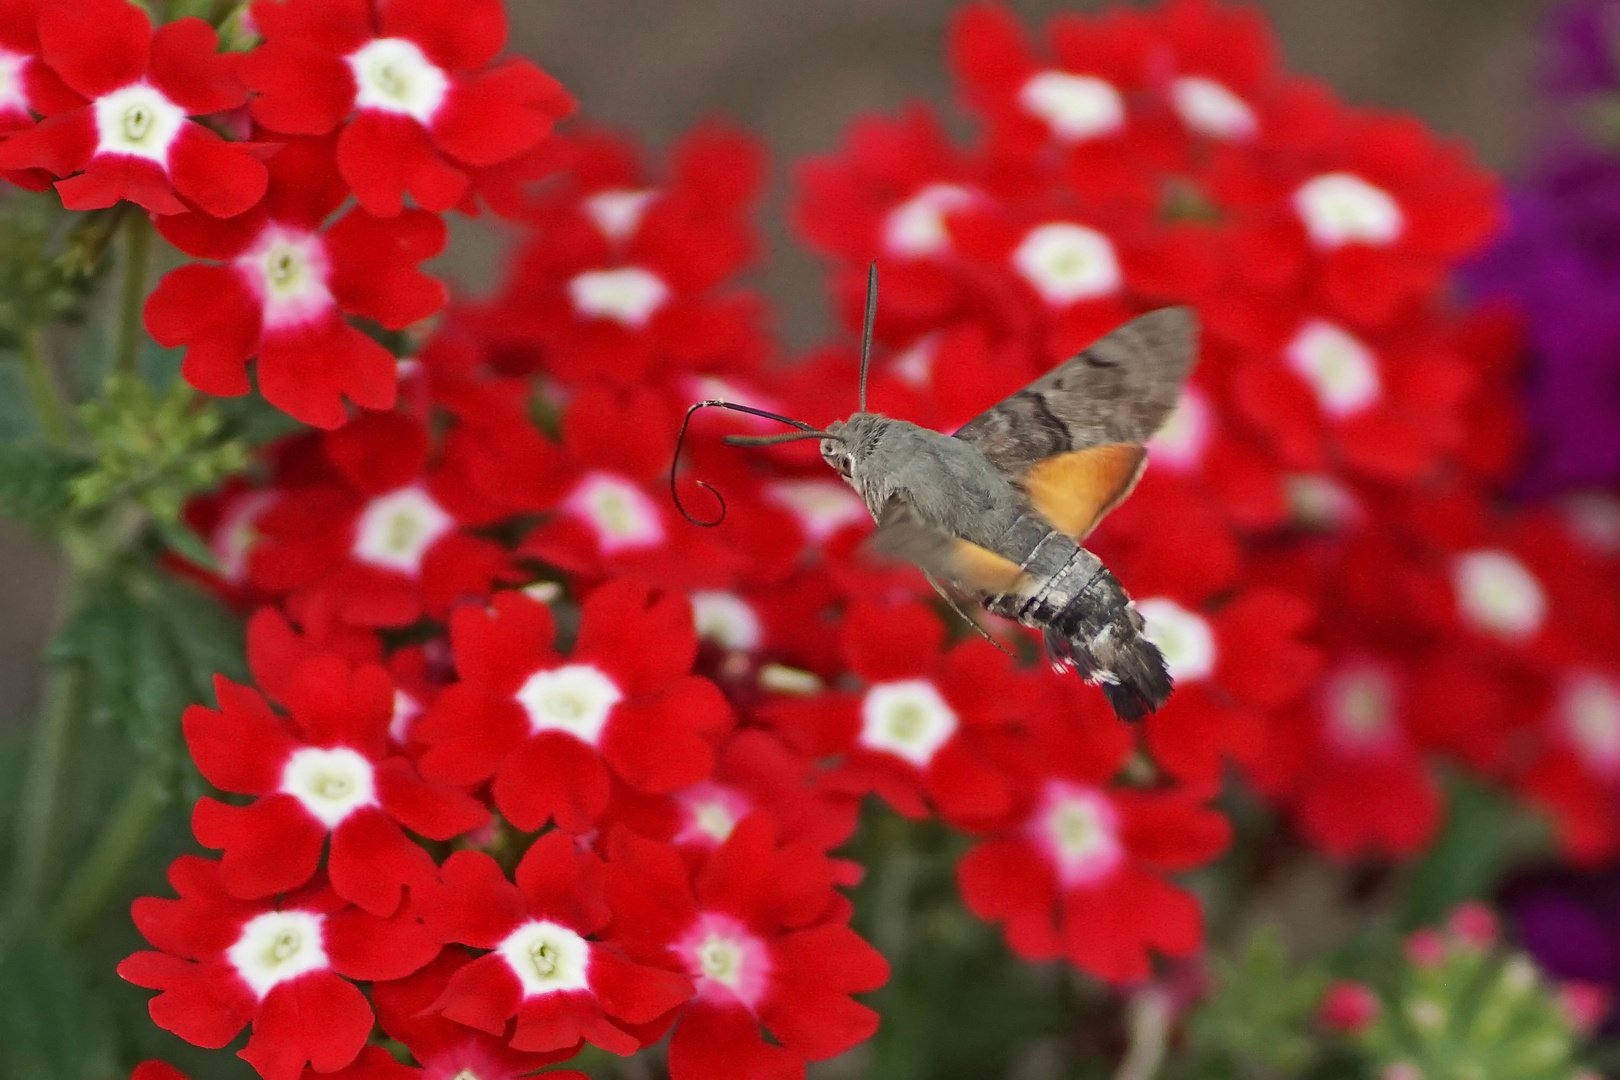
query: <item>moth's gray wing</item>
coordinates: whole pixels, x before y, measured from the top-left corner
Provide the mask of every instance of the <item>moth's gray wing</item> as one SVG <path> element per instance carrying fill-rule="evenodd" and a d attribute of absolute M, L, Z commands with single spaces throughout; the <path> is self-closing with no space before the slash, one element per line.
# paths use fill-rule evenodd
<path fill-rule="evenodd" d="M 1187 307 L 1170 307 L 1145 314 L 1124 325 L 962 427 L 954 436 L 974 444 L 1008 477 L 1019 481 L 1033 465 L 1072 451 L 1105 445 L 1146 443 L 1173 409 L 1197 353 L 1198 324 L 1194 311 Z"/>
<path fill-rule="evenodd" d="M 909 561 L 917 565 L 932 579 L 969 596 L 994 595 L 1012 591 L 1023 581 L 1024 573 L 1018 565 L 992 551 L 930 526 L 900 498 L 891 498 L 878 516 L 877 529 L 871 542 L 873 548 L 880 554 Z"/>

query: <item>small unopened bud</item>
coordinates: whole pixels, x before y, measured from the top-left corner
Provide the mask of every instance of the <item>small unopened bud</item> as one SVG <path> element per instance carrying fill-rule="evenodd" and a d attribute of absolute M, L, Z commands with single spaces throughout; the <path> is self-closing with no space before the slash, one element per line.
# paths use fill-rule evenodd
<path fill-rule="evenodd" d="M 1594 1032 L 1609 1011 L 1613 996 L 1606 987 L 1588 982 L 1570 981 L 1562 984 L 1557 992 L 1561 1007 L 1575 1029 L 1583 1036 Z"/>
<path fill-rule="evenodd" d="M 1447 919 L 1447 929 L 1460 943 L 1483 952 L 1493 947 L 1498 939 L 1498 924 L 1495 914 L 1481 902 L 1468 902 L 1459 905 L 1452 910 Z"/>
<path fill-rule="evenodd" d="M 1329 986 L 1318 1008 L 1317 1019 L 1320 1025 L 1330 1030 L 1350 1035 L 1359 1035 L 1376 1020 L 1381 1010 L 1381 1003 L 1376 994 L 1365 984 L 1349 980 L 1338 980 Z"/>
<path fill-rule="evenodd" d="M 1405 940 L 1405 952 L 1408 962 L 1421 969 L 1434 969 L 1444 963 L 1446 950 L 1444 939 L 1438 931 L 1425 927 L 1412 932 Z"/>

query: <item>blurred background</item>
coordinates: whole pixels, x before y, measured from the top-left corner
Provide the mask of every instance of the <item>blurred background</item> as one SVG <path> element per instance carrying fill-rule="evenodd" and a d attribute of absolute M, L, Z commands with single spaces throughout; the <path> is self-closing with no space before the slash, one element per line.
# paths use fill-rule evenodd
<path fill-rule="evenodd" d="M 660 149 L 701 117 L 721 111 L 760 135 L 773 157 L 772 189 L 763 211 L 769 251 L 752 279 L 774 304 L 783 348 L 794 351 L 822 337 L 830 322 L 815 261 L 790 242 L 783 213 L 790 185 L 788 162 L 833 148 L 846 124 L 861 111 L 890 112 L 913 97 L 944 103 L 948 87 L 942 45 L 952 0 L 510 0 L 512 50 L 536 59 L 576 94 L 585 116 L 630 131 Z M 1410 110 L 1442 135 L 1465 139 L 1493 169 L 1512 173 L 1535 120 L 1529 86 L 1542 0 L 1262 0 L 1293 70 L 1327 80 L 1347 102 Z M 0 525 L 0 726 L 27 723 L 38 700 L 41 650 L 52 629 L 57 573 L 53 553 L 9 522 Z M 501 254 L 495 234 L 474 224 L 460 228 L 435 270 L 474 293 L 495 280 Z M 1011 6 L 1032 23 L 1059 11 L 1101 8 L 1095 0 L 1011 0 Z"/>

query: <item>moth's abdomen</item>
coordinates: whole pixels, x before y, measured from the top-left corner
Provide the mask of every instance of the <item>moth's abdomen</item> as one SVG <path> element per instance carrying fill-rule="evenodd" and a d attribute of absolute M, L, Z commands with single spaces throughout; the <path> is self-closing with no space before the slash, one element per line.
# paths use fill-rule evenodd
<path fill-rule="evenodd" d="M 1074 667 L 1084 678 L 1099 685 L 1118 717 L 1133 721 L 1164 705 L 1173 686 L 1160 651 L 1143 636 L 1144 623 L 1120 583 L 1095 556 L 1032 515 L 1023 515 L 1006 531 L 999 552 L 1019 562 L 1028 577 L 1028 585 L 1019 591 L 985 599 L 986 610 L 1041 630 L 1054 665 Z"/>

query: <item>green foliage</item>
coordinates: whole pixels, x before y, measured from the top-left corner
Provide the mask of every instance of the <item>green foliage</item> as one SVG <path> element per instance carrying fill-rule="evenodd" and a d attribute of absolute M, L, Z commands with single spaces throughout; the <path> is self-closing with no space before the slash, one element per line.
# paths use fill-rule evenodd
<path fill-rule="evenodd" d="M 1385 1075 L 1410 1076 L 1412 1080 L 1571 1080 L 1585 1072 L 1576 1059 L 1577 1036 L 1570 1019 L 1527 955 L 1493 950 L 1448 938 L 1440 963 L 1409 967 L 1395 989 L 1387 997 L 1380 1018 L 1360 1037 L 1359 1046 Z"/>
<path fill-rule="evenodd" d="M 96 458 L 94 468 L 70 481 L 73 506 L 84 511 L 95 511 L 121 498 L 132 500 L 159 522 L 177 523 L 186 498 L 216 486 L 223 478 L 247 467 L 248 451 L 240 442 L 222 437 L 223 419 L 212 407 L 197 404 L 195 392 L 177 379 L 161 397 L 141 378 L 115 375 L 108 380 L 101 400 L 81 406 L 80 418 L 92 441 Z"/>
<path fill-rule="evenodd" d="M 1455 773 L 1447 777 L 1447 819 L 1443 832 L 1416 863 L 1408 880 L 1400 925 L 1408 929 L 1438 921 L 1446 911 L 1461 902 L 1486 896 L 1506 868 L 1550 848 L 1550 833 L 1546 824 L 1504 793 Z"/>
<path fill-rule="evenodd" d="M 119 220 L 129 207 L 78 215 L 65 213 L 54 196 L 13 193 L 6 201 L 6 212 L 0 215 L 0 340 L 15 344 L 28 330 L 82 317 L 84 304 L 109 266 L 108 250 Z"/>
<path fill-rule="evenodd" d="M 28 443 L 0 444 L 0 516 L 21 522 L 38 531 L 53 532 L 65 524 L 76 507 L 70 488 L 89 471 L 91 464 L 78 456 L 43 445 Z"/>
<path fill-rule="evenodd" d="M 1212 983 L 1207 997 L 1187 1025 L 1188 1046 L 1180 1075 L 1203 1077 L 1296 1077 L 1304 1074 L 1315 1058 L 1321 1041 L 1312 1021 L 1329 977 L 1321 970 L 1298 971 L 1291 965 L 1279 933 L 1272 926 L 1255 930 L 1234 956 L 1214 958 L 1211 968 Z"/>
<path fill-rule="evenodd" d="M 0 938 L 0 1076 L 49 1080 L 101 1080 L 119 1075 L 109 1023 L 109 1010 L 105 999 L 88 992 L 80 965 L 69 953 L 45 935 L 15 931 Z"/>

